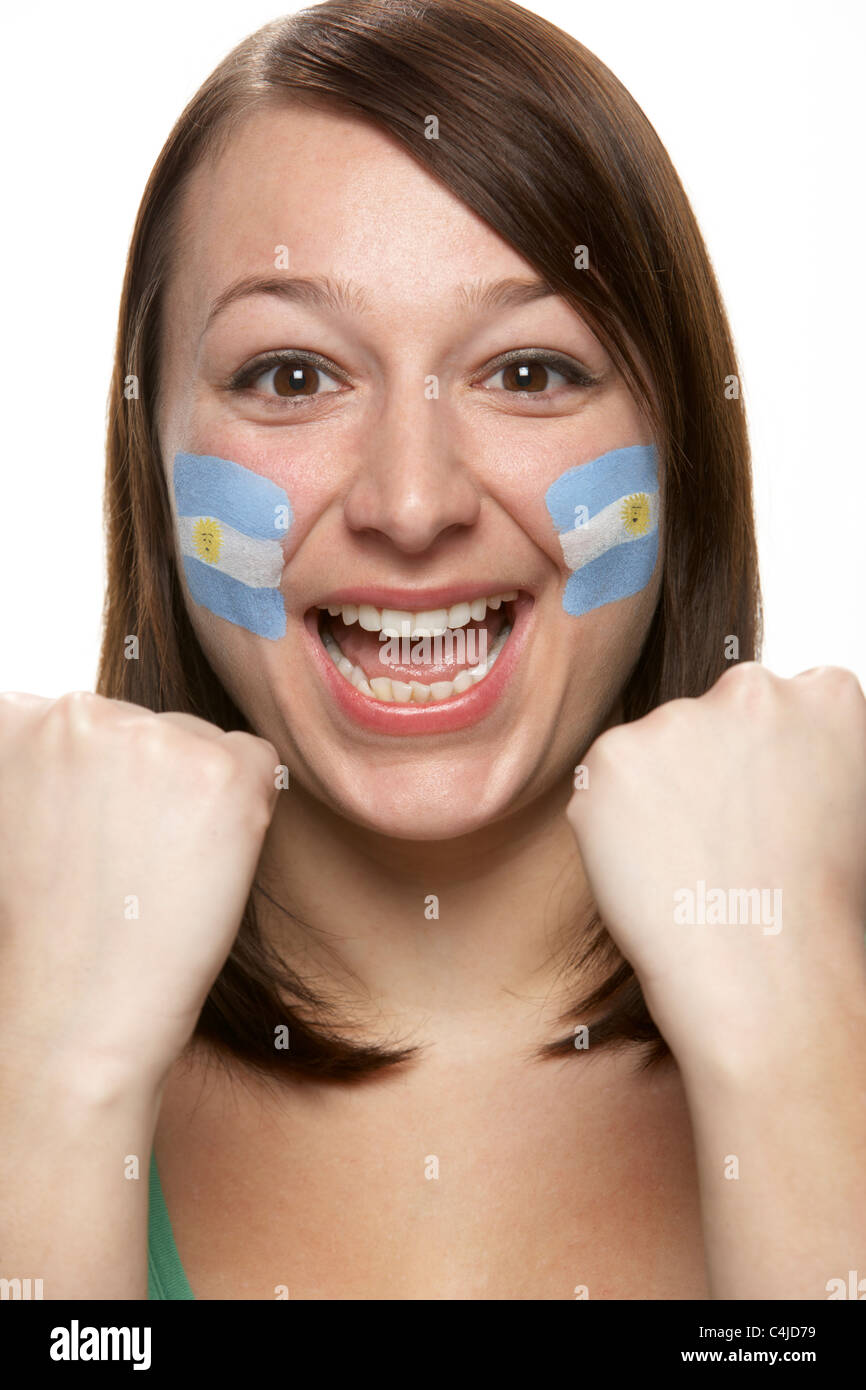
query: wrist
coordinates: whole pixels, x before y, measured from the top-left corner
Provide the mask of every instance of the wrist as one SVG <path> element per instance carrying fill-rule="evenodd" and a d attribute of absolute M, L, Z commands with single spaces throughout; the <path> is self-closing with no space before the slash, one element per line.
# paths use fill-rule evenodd
<path fill-rule="evenodd" d="M 806 1093 L 829 1095 L 839 1087 L 845 1090 L 858 1079 L 861 1086 L 866 1075 L 866 995 L 822 1001 L 792 1016 L 770 1014 L 750 1021 L 749 1026 L 733 1024 L 726 1033 L 672 1047 L 690 1102 L 706 1099 L 712 1106 L 738 1101 L 766 1108 L 769 1101 Z"/>
<path fill-rule="evenodd" d="M 69 1051 L 61 1054 L 45 1053 L 37 1057 L 7 1051 L 0 1061 L 0 1095 L 7 1104 L 56 1115 L 58 1122 L 68 1121 L 79 1115 L 91 1122 L 98 1117 L 123 1116 L 126 1124 L 132 1116 L 140 1115 L 144 1120 L 157 1115 L 165 1078 L 157 1072 L 131 1068 L 118 1058 Z"/>

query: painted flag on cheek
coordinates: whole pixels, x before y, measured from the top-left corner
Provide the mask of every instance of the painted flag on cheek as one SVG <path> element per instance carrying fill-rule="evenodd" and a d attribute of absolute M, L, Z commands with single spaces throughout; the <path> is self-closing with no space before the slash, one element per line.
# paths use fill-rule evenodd
<path fill-rule="evenodd" d="M 612 451 L 567 471 L 551 485 L 546 494 L 546 504 L 556 529 L 566 567 L 572 572 L 564 589 L 563 608 L 574 617 L 641 591 L 653 576 L 658 552 L 659 499 L 657 449 L 653 446 L 638 445 Z"/>
<path fill-rule="evenodd" d="M 280 587 L 284 559 L 281 541 L 292 524 L 293 512 L 286 492 L 270 479 L 231 461 L 212 456 L 177 453 L 174 460 L 173 477 L 176 528 L 185 577 L 192 599 L 217 616 L 274 641 L 285 635 L 285 606 Z"/>

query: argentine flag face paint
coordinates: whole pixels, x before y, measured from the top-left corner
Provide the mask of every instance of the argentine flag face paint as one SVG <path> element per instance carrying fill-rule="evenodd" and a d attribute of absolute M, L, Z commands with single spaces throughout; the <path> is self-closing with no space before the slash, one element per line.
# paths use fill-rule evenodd
<path fill-rule="evenodd" d="M 173 479 L 177 531 L 185 576 L 192 599 L 216 615 L 272 641 L 284 636 L 286 625 L 284 600 L 279 588 L 284 562 L 281 540 L 292 524 L 293 514 L 286 492 L 271 480 L 233 462 L 212 456 L 177 453 L 174 460 Z"/>
<path fill-rule="evenodd" d="M 572 571 L 563 595 L 563 608 L 574 617 L 636 593 L 647 585 L 654 571 L 658 550 L 658 478 L 657 451 L 654 446 L 639 445 L 615 450 L 567 471 L 551 485 L 546 494 L 546 504 L 556 529 L 567 568 Z"/>

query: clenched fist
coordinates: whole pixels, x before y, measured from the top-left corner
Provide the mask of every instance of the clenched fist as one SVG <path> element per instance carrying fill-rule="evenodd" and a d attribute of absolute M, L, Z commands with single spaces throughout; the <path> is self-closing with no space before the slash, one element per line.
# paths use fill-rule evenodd
<path fill-rule="evenodd" d="M 133 1087 L 157 1087 L 191 1035 L 206 996 L 233 944 L 275 802 L 277 753 L 267 741 L 239 732 L 227 733 L 190 715 L 161 714 L 85 692 L 50 700 L 23 694 L 0 695 L 0 1051 L 22 1067 L 54 1057 Z"/>

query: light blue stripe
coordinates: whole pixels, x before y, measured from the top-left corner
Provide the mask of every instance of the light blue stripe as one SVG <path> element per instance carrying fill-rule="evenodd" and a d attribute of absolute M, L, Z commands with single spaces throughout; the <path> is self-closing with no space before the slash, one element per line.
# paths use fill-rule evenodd
<path fill-rule="evenodd" d="M 608 452 L 563 474 L 551 485 L 546 494 L 546 504 L 556 529 L 559 533 L 575 529 L 575 507 L 587 507 L 587 517 L 592 517 L 612 502 L 636 492 L 654 492 L 658 486 L 658 457 L 655 445 L 636 445 Z"/>
<path fill-rule="evenodd" d="M 595 608 L 630 596 L 640 591 L 649 582 L 655 566 L 658 550 L 658 529 L 649 535 L 614 546 L 572 574 L 567 582 L 563 599 L 563 608 L 573 616 L 579 616 Z"/>
<path fill-rule="evenodd" d="M 231 461 L 214 456 L 203 456 L 177 452 L 174 461 L 173 478 L 177 513 L 181 516 L 212 516 L 251 537 L 268 540 L 283 539 L 292 523 L 293 514 L 286 492 L 270 479 Z M 285 509 L 284 517 L 278 509 Z"/>
<path fill-rule="evenodd" d="M 253 588 L 190 556 L 182 556 L 183 567 L 191 596 L 195 602 L 204 606 L 217 616 L 239 625 L 256 634 L 274 640 L 281 638 L 286 630 L 285 604 L 279 588 Z"/>

